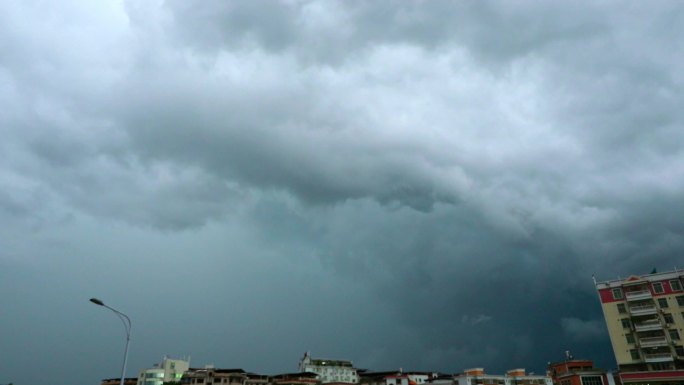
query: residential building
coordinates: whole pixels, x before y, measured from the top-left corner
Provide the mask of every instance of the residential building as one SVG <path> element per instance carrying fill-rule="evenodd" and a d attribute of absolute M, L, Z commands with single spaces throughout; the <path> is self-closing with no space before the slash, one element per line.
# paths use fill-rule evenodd
<path fill-rule="evenodd" d="M 299 373 L 291 373 L 275 375 L 270 377 L 270 385 L 320 385 L 319 375 L 315 373 L 311 372 L 301 372 Z"/>
<path fill-rule="evenodd" d="M 189 369 L 189 359 L 172 359 L 166 356 L 164 356 L 160 364 L 156 364 L 151 368 L 141 370 L 138 377 L 137 385 L 163 385 L 164 382 L 179 382 L 184 372 Z"/>
<path fill-rule="evenodd" d="M 684 385 L 684 272 L 675 270 L 663 273 L 654 273 L 643 275 L 633 275 L 627 278 L 601 282 L 595 282 L 619 371 L 619 378 L 623 384 L 664 385 Z"/>
<path fill-rule="evenodd" d="M 594 367 L 593 361 L 589 360 L 578 360 L 569 358 L 564 361 L 549 364 L 548 371 L 554 385 L 615 385 L 612 376 L 609 376 L 606 370 L 600 369 Z"/>
<path fill-rule="evenodd" d="M 308 352 L 306 352 L 303 358 L 300 360 L 299 367 L 300 372 L 309 372 L 319 374 L 319 379 L 323 384 L 334 383 L 358 383 L 359 379 L 357 371 L 353 366 L 351 361 L 340 360 L 320 359 L 312 358 Z"/>
<path fill-rule="evenodd" d="M 435 385 L 553 385 L 551 377 L 547 375 L 526 374 L 525 369 L 520 368 L 507 371 L 505 375 L 486 374 L 483 368 L 472 368 L 466 370 L 462 373 L 446 377 L 438 377 L 430 382 Z"/>
<path fill-rule="evenodd" d="M 376 372 L 360 371 L 359 372 L 360 383 L 364 385 L 421 385 L 426 383 L 430 380 L 437 377 L 437 373 L 427 372 L 405 372 L 401 369 L 395 371 Z"/>
<path fill-rule="evenodd" d="M 121 377 L 118 378 L 104 379 L 101 381 L 101 385 L 120 385 L 121 381 Z M 124 378 L 124 385 L 136 385 L 138 380 L 138 378 L 132 377 L 128 378 Z"/>
<path fill-rule="evenodd" d="M 204 368 L 191 368 L 183 373 L 181 381 L 182 384 L 198 384 L 211 385 L 216 384 L 239 385 L 244 385 L 248 376 L 244 370 L 240 369 L 219 369 L 209 365 Z"/>
<path fill-rule="evenodd" d="M 250 372 L 246 373 L 246 378 L 244 384 L 245 385 L 270 385 L 270 380 L 269 376 L 255 373 L 248 373 Z"/>

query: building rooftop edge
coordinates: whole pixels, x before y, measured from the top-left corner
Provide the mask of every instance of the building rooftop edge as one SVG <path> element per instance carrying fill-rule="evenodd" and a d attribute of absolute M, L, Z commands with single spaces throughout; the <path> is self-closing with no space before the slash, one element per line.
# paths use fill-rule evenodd
<path fill-rule="evenodd" d="M 625 282 L 629 278 L 633 276 L 639 277 L 640 279 L 648 281 L 656 281 L 673 278 L 676 278 L 683 274 L 684 274 L 684 270 L 677 269 L 677 270 L 668 271 L 666 272 L 637 275 L 636 274 L 627 276 L 628 277 L 602 281 L 597 281 L 595 286 L 603 285 L 607 287 L 611 287 L 613 283 L 614 284 Z"/>

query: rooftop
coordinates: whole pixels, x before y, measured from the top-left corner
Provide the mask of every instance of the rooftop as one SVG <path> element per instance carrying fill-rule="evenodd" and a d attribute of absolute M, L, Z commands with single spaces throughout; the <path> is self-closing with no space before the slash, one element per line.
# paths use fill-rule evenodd
<path fill-rule="evenodd" d="M 632 275 L 624 278 L 620 278 L 606 281 L 595 282 L 598 289 L 602 288 L 615 287 L 621 286 L 625 282 L 631 280 L 636 281 L 640 281 L 653 282 L 665 280 L 678 278 L 684 274 L 684 270 L 674 269 L 676 270 L 664 272 L 639 275 Z"/>

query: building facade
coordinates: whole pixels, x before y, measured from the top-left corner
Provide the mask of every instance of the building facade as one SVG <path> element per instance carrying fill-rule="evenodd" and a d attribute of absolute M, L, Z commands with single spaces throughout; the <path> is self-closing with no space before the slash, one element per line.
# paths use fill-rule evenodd
<path fill-rule="evenodd" d="M 359 382 L 359 377 L 357 371 L 353 366 L 351 361 L 341 360 L 319 359 L 312 358 L 308 352 L 306 352 L 303 358 L 300 360 L 299 367 L 300 372 L 306 372 L 315 373 L 319 376 L 318 378 L 323 384 L 332 383 L 352 383 L 354 384 Z"/>
<path fill-rule="evenodd" d="M 189 360 L 181 359 L 172 359 L 166 356 L 164 356 L 160 364 L 156 364 L 151 368 L 141 370 L 138 377 L 137 385 L 162 385 L 166 382 L 180 382 L 184 372 L 189 369 Z"/>
<path fill-rule="evenodd" d="M 640 276 L 634 275 L 627 278 L 595 283 L 598 293 L 618 367 L 620 380 L 624 384 L 657 384 L 684 385 L 684 271 L 671 271 L 663 273 L 654 273 Z"/>
<path fill-rule="evenodd" d="M 466 369 L 463 373 L 454 375 L 446 378 L 442 377 L 432 380 L 432 384 L 439 385 L 553 385 L 551 377 L 547 375 L 541 375 L 527 374 L 523 368 L 508 370 L 505 375 L 486 374 L 483 368 Z"/>
<path fill-rule="evenodd" d="M 608 375 L 607 371 L 594 367 L 592 360 L 581 360 L 569 359 L 562 362 L 549 364 L 548 371 L 554 385 L 614 385 L 613 377 Z"/>
<path fill-rule="evenodd" d="M 183 385 L 198 384 L 211 385 L 215 384 L 236 385 L 244 385 L 248 377 L 247 373 L 241 369 L 223 369 L 215 368 L 211 366 L 208 366 L 204 368 L 192 368 L 186 371 L 182 376 L 181 382 Z"/>
<path fill-rule="evenodd" d="M 397 371 L 375 372 L 359 371 L 360 383 L 364 385 L 422 385 L 437 377 L 437 373 L 427 372 L 405 372 L 401 369 Z"/>
<path fill-rule="evenodd" d="M 109 379 L 104 379 L 101 381 L 101 385 L 120 385 L 121 383 L 121 378 L 111 378 Z M 124 378 L 124 385 L 136 385 L 138 379 L 134 377 L 130 377 L 128 378 Z"/>
<path fill-rule="evenodd" d="M 290 373 L 274 375 L 270 377 L 270 385 L 319 385 L 320 383 L 318 374 L 311 372 L 305 372 L 301 373 Z"/>

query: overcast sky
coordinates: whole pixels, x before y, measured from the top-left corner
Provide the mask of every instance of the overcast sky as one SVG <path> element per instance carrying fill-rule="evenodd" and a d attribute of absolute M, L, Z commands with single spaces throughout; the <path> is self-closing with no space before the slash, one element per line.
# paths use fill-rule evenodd
<path fill-rule="evenodd" d="M 565 349 L 609 369 L 616 366 L 591 278 L 605 279 L 684 266 L 684 7 L 680 2 L 294 1 L 17 1 L 0 1 L 0 383 L 39 385 L 92 385 L 119 375 L 124 343 L 123 327 L 113 314 L 88 302 L 94 296 L 130 315 L 133 321 L 128 376 L 159 361 L 164 354 L 192 357 L 192 366 L 238 367 L 261 373 L 292 372 L 305 351 L 321 357 L 349 359 L 361 368 L 457 372 L 476 365 L 496 373 L 519 366 L 541 373 L 548 361 L 562 360 Z"/>

